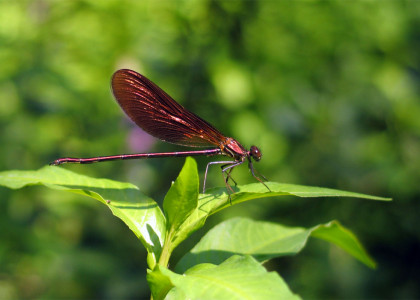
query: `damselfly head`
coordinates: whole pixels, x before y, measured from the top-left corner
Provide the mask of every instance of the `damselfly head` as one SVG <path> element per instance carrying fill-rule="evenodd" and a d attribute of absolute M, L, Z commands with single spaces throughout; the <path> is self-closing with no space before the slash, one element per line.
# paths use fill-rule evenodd
<path fill-rule="evenodd" d="M 262 154 L 258 147 L 253 145 L 253 146 L 250 147 L 249 155 L 256 161 L 259 161 L 261 159 L 262 155 Z"/>

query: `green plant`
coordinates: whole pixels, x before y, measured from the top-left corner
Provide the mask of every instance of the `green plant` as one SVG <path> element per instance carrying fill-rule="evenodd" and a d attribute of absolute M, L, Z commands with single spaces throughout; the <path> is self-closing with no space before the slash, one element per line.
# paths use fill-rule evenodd
<path fill-rule="evenodd" d="M 199 179 L 195 160 L 188 157 L 177 179 L 172 185 L 165 197 L 162 211 L 155 201 L 141 193 L 137 187 L 131 184 L 104 179 L 97 179 L 74 173 L 58 167 L 45 167 L 36 171 L 8 171 L 0 173 L 0 184 L 15 189 L 21 188 L 27 185 L 41 184 L 50 188 L 77 193 L 96 199 L 109 207 L 114 215 L 121 219 L 138 237 L 148 252 L 148 280 L 154 299 L 249 299 L 300 298 L 293 294 L 280 276 L 274 272 L 267 272 L 261 264 L 274 257 L 296 254 L 303 248 L 310 236 L 330 242 L 337 245 L 369 267 L 375 267 L 375 263 L 366 252 L 353 233 L 335 221 L 308 228 L 289 227 L 267 222 L 255 221 L 244 218 L 234 218 L 221 223 L 208 232 L 195 247 L 180 260 L 173 271 L 167 268 L 173 250 L 193 232 L 203 226 L 208 216 L 230 206 L 229 196 L 225 188 L 210 188 L 206 194 L 199 194 Z M 232 205 L 258 198 L 291 195 L 302 197 L 350 197 L 377 200 L 390 200 L 390 199 L 331 189 L 268 182 L 269 190 L 259 183 L 235 187 L 235 192 L 231 197 Z"/>

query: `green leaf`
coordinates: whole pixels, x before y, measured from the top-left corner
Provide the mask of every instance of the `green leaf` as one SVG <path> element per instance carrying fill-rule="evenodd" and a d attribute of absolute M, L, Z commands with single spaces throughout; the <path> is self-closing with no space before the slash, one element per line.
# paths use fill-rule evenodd
<path fill-rule="evenodd" d="M 152 268 L 160 254 L 165 236 L 166 223 L 162 212 L 155 201 L 141 193 L 137 187 L 129 183 L 119 182 L 107 179 L 99 179 L 77 174 L 60 167 L 47 166 L 35 171 L 8 171 L 0 172 L 0 185 L 14 189 L 18 189 L 28 185 L 36 185 L 41 184 L 52 189 L 68 191 L 93 198 L 101 202 L 109 207 L 114 215 L 121 219 L 136 235 L 141 241 L 153 258 L 147 257 Z"/>
<path fill-rule="evenodd" d="M 158 263 L 164 266 L 168 265 L 170 256 L 174 248 L 188 236 L 184 234 L 178 235 L 180 226 L 197 207 L 198 198 L 199 180 L 196 162 L 191 157 L 187 157 L 184 166 L 175 182 L 172 185 L 165 197 L 163 205 L 165 214 L 167 218 L 167 222 L 166 227 L 167 231 L 166 236 L 160 257 Z"/>
<path fill-rule="evenodd" d="M 234 187 L 235 193 L 231 195 L 232 205 L 242 202 L 267 197 L 289 196 L 306 197 L 348 197 L 372 200 L 388 201 L 392 199 L 333 189 L 307 186 L 270 182 L 266 182 L 271 191 L 268 191 L 266 187 L 260 183 L 256 183 Z M 203 226 L 208 216 L 230 206 L 229 198 L 225 187 L 221 188 L 217 188 L 209 189 L 207 194 L 200 194 L 198 202 L 198 207 L 182 224 L 178 231 L 179 238 L 178 242 L 181 242 L 181 238 L 185 238 Z"/>
<path fill-rule="evenodd" d="M 326 241 L 334 244 L 338 246 L 371 268 L 375 268 L 376 264 L 373 260 L 367 253 L 355 235 L 351 231 L 344 227 L 337 221 L 333 221 L 326 224 L 317 226 L 313 228 L 311 232 L 312 236 Z"/>
<path fill-rule="evenodd" d="M 178 177 L 169 190 L 165 197 L 163 204 L 164 211 L 167 218 L 167 227 L 170 232 L 177 229 L 193 211 L 197 208 L 199 189 L 199 179 L 196 161 L 190 157 L 187 157 L 184 165 Z"/>
<path fill-rule="evenodd" d="M 244 218 L 235 218 L 224 222 L 211 229 L 190 252 L 185 255 L 179 262 L 176 268 L 177 271 L 183 271 L 196 264 L 201 263 L 218 263 L 235 254 L 251 255 L 261 262 L 277 257 L 288 255 L 294 255 L 301 251 L 306 244 L 308 239 L 311 235 L 318 238 L 328 241 L 338 246 L 365 264 L 370 267 L 374 267 L 375 263 L 363 248 L 357 239 L 349 230 L 345 228 L 336 221 L 333 221 L 323 225 L 319 225 L 308 229 L 297 227 L 286 227 L 275 223 L 256 221 Z"/>
<path fill-rule="evenodd" d="M 255 183 L 242 186 L 233 187 L 235 193 L 231 195 L 231 200 L 232 204 L 236 204 L 242 202 L 259 198 L 290 195 L 293 196 L 308 198 L 306 197 L 348 197 L 372 200 L 386 201 L 390 201 L 392 198 L 387 198 L 340 190 L 327 188 L 282 183 L 270 182 L 266 182 L 266 185 L 270 188 L 269 192 L 266 187 L 260 183 Z M 213 188 L 208 191 L 208 197 L 203 196 L 203 204 L 205 204 L 205 209 L 213 213 L 231 205 L 225 188 Z"/>
<path fill-rule="evenodd" d="M 300 299 L 298 296 L 293 294 L 280 276 L 274 272 L 269 272 L 254 259 L 250 256 L 233 256 L 228 259 L 219 265 L 205 264 L 198 265 L 190 269 L 183 275 L 177 274 L 161 266 L 157 266 L 153 272 L 166 276 L 174 287 L 165 298 L 169 299 L 242 299 Z M 148 278 L 150 285 L 155 284 L 156 280 L 150 280 L 150 274 L 148 274 Z"/>

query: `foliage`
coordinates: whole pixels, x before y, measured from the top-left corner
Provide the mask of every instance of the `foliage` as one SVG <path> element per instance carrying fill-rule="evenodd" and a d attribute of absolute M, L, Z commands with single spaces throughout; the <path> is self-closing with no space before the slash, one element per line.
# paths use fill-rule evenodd
<path fill-rule="evenodd" d="M 311 229 L 291 228 L 265 222 L 257 222 L 246 219 L 231 219 L 214 228 L 188 253 L 180 261 L 177 266 L 186 276 L 178 275 L 166 269 L 173 250 L 195 231 L 203 226 L 207 217 L 233 204 L 258 198 L 291 195 L 303 197 L 326 197 L 330 196 L 355 197 L 377 200 L 390 200 L 383 198 L 336 190 L 268 182 L 269 192 L 262 184 L 253 184 L 236 187 L 236 194 L 230 195 L 224 190 L 214 189 L 207 194 L 198 195 L 199 181 L 196 162 L 191 158 L 187 158 L 184 167 L 166 195 L 162 212 L 156 202 L 142 194 L 136 186 L 106 179 L 97 179 L 78 174 L 56 167 L 45 167 L 37 171 L 8 171 L 0 173 L 0 184 L 12 188 L 17 189 L 27 185 L 42 184 L 52 189 L 65 190 L 84 195 L 98 200 L 109 207 L 114 215 L 121 219 L 138 237 L 148 252 L 148 278 L 154 299 L 163 299 L 169 291 L 170 299 L 193 298 L 243 299 L 244 295 L 249 299 L 296 298 L 278 275 L 266 272 L 259 264 L 269 259 L 285 255 L 294 255 L 302 249 L 308 237 L 312 235 L 337 245 L 370 267 L 374 267 L 374 263 L 352 233 L 336 222 L 317 226 Z"/>
<path fill-rule="evenodd" d="M 271 259 L 267 266 L 283 275 L 292 291 L 298 291 L 303 298 L 321 299 L 420 298 L 420 237 L 418 224 L 420 168 L 420 51 L 420 3 L 416 1 L 159 1 L 83 0 L 77 1 L 22 0 L 0 2 L 0 170 L 37 169 L 55 159 L 66 156 L 83 157 L 127 153 L 184 150 L 176 146 L 156 141 L 130 124 L 112 97 L 109 88 L 110 76 L 118 68 L 131 68 L 149 77 L 179 102 L 246 146 L 257 145 L 263 153 L 262 159 L 255 167 L 271 181 L 328 187 L 392 197 L 394 202 L 331 200 L 281 197 L 282 201 L 273 201 L 268 198 L 245 202 L 223 210 L 205 223 L 203 232 L 226 219 L 238 217 L 307 228 L 336 219 L 350 227 L 377 261 L 380 272 L 364 268 L 335 247 L 316 239 L 296 258 Z M 134 299 L 149 295 L 143 258 L 147 253 L 121 222 L 114 222 L 105 205 L 66 193 L 34 187 L 15 191 L 0 188 L 0 233 L 0 295 L 4 298 Z M 86 175 L 133 183 L 160 204 L 183 162 L 179 159 L 138 161 L 64 167 Z M 235 169 L 233 176 L 239 184 L 254 182 L 245 167 Z M 208 175 L 208 187 L 224 185 L 218 169 L 214 167 Z M 182 244 L 183 248 L 193 248 L 199 238 L 194 234 Z M 197 159 L 201 179 L 208 158 Z M 174 262 L 181 258 L 176 248 L 172 255 Z"/>

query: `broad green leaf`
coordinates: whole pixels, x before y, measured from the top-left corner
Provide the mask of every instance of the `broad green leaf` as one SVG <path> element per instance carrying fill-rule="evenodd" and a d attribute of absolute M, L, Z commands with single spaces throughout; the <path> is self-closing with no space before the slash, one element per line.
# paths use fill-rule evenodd
<path fill-rule="evenodd" d="M 271 189 L 268 191 L 266 187 L 260 183 L 256 183 L 234 187 L 235 193 L 231 195 L 232 205 L 242 202 L 267 197 L 291 196 L 304 197 L 348 197 L 372 200 L 389 201 L 392 199 L 333 189 L 298 185 L 270 182 L 266 182 L 267 186 Z M 200 194 L 198 207 L 183 223 L 178 233 L 180 237 L 186 237 L 203 226 L 208 216 L 213 214 L 225 208 L 230 207 L 229 197 L 226 188 L 217 188 L 209 189 L 207 194 Z"/>
<path fill-rule="evenodd" d="M 251 256 L 233 256 L 228 259 L 219 265 L 206 264 L 198 265 L 190 269 L 182 275 L 173 272 L 158 265 L 152 273 L 156 272 L 167 277 L 174 287 L 167 296 L 166 299 L 229 299 L 289 299 L 300 299 L 298 296 L 293 294 L 280 276 L 274 272 L 267 272 L 265 268 Z M 153 284 L 157 280 L 150 281 L 151 274 L 148 274 L 149 283 Z"/>
<path fill-rule="evenodd" d="M 164 212 L 167 218 L 167 227 L 169 232 L 175 232 L 190 214 L 197 208 L 199 189 L 199 180 L 196 161 L 190 157 L 187 157 L 184 165 L 176 181 L 173 183 L 165 197 L 163 204 Z"/>
<path fill-rule="evenodd" d="M 269 192 L 266 187 L 260 183 L 255 183 L 242 186 L 233 187 L 235 193 L 231 195 L 231 203 L 236 204 L 242 202 L 259 198 L 289 195 L 293 196 L 302 197 L 350 197 L 370 200 L 389 201 L 392 199 L 387 198 L 340 190 L 327 188 L 281 183 L 271 182 L 266 182 L 266 185 L 270 188 Z M 203 205 L 205 209 L 213 213 L 222 209 L 230 205 L 229 198 L 226 191 L 226 188 L 214 188 L 208 191 L 209 197 L 203 197 L 203 202 L 198 203 Z"/>
<path fill-rule="evenodd" d="M 333 221 L 323 225 L 319 225 L 308 229 L 297 227 L 286 227 L 275 223 L 256 221 L 244 218 L 235 218 L 224 222 L 211 229 L 192 250 L 181 259 L 176 268 L 177 271 L 183 271 L 196 264 L 201 263 L 212 263 L 216 264 L 235 254 L 251 255 L 261 262 L 265 261 L 272 258 L 288 255 L 294 255 L 301 251 L 306 244 L 309 237 L 312 236 L 328 241 L 338 246 L 365 264 L 370 267 L 374 267 L 375 263 L 370 257 L 353 234 L 336 221 Z"/>
<path fill-rule="evenodd" d="M 333 221 L 326 224 L 313 227 L 311 232 L 312 236 L 329 242 L 338 246 L 371 268 L 375 268 L 376 264 L 373 260 L 367 253 L 355 235 L 348 229 L 344 227 L 337 221 Z"/>
<path fill-rule="evenodd" d="M 141 241 L 153 258 L 149 260 L 153 267 L 153 262 L 159 256 L 165 236 L 165 219 L 157 203 L 150 198 L 141 193 L 137 187 L 129 183 L 119 182 L 107 179 L 97 179 L 75 173 L 60 167 L 47 166 L 35 171 L 10 171 L 0 172 L 0 185 L 14 189 L 18 189 L 28 185 L 34 185 L 41 184 L 52 189 L 68 191 L 84 195 L 98 200 L 109 207 L 114 215 L 121 219 L 136 235 Z"/>

